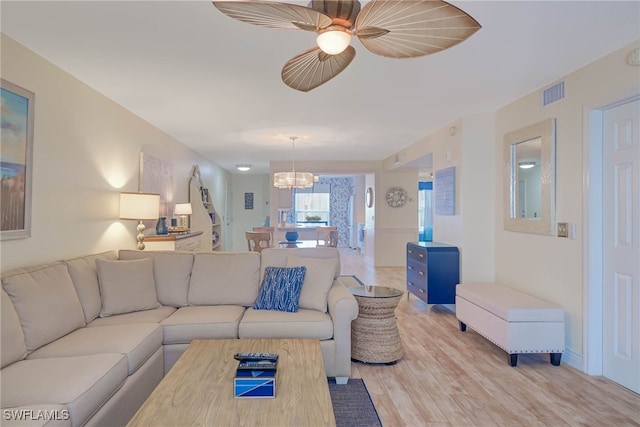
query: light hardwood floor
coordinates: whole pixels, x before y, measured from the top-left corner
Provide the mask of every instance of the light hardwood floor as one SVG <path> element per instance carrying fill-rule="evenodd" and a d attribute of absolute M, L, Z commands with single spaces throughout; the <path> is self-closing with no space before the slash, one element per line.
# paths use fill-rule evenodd
<path fill-rule="evenodd" d="M 640 396 L 602 377 L 589 376 L 563 363 L 558 367 L 551 366 L 548 355 L 521 355 L 515 368 L 508 365 L 506 353 L 470 329 L 460 333 L 455 314 L 443 306 L 433 306 L 429 312 L 426 305 L 413 296 L 408 299 L 405 295 L 396 309 L 396 314 L 403 344 L 404 358 L 394 365 L 381 365 L 352 363 L 352 376 L 363 378 L 384 426 L 632 426 L 640 426 Z M 391 267 L 375 268 L 365 263 L 359 252 L 351 249 L 341 249 L 342 274 L 353 274 L 366 284 L 383 285 L 405 290 L 405 268 Z"/>

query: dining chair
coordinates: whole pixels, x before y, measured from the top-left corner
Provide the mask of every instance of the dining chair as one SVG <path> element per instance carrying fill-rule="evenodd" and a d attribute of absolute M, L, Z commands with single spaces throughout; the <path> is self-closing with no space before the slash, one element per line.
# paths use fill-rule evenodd
<path fill-rule="evenodd" d="M 258 227 L 253 227 L 253 232 L 267 232 L 271 234 L 271 240 L 269 248 L 270 247 L 274 247 L 275 245 L 274 232 L 275 234 L 275 227 L 269 227 L 262 226 Z"/>
<path fill-rule="evenodd" d="M 338 233 L 337 227 L 317 227 L 316 230 L 316 246 L 329 247 L 337 247 Z M 332 240 L 332 234 L 334 238 L 332 242 Z"/>
<path fill-rule="evenodd" d="M 248 246 L 249 251 L 260 252 L 266 248 L 272 247 L 272 237 L 271 233 L 267 232 L 258 232 L 248 231 L 245 232 L 247 240 Z"/>

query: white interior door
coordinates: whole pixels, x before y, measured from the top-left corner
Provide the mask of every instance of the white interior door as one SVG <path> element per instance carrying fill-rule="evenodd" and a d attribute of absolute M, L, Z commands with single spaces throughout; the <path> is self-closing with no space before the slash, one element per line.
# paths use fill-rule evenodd
<path fill-rule="evenodd" d="M 603 134 L 603 313 L 603 375 L 640 394 L 640 173 L 640 101 L 636 100 L 604 111 Z"/>

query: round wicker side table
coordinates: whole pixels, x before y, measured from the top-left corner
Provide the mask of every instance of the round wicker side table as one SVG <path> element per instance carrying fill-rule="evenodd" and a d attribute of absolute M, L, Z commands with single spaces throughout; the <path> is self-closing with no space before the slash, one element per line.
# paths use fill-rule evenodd
<path fill-rule="evenodd" d="M 394 312 L 403 294 L 400 290 L 382 286 L 355 286 L 348 289 L 355 297 L 359 307 L 359 315 L 352 323 L 352 347 L 351 356 L 353 360 L 369 363 L 385 363 L 389 364 L 397 362 L 403 355 L 401 340 Z"/>

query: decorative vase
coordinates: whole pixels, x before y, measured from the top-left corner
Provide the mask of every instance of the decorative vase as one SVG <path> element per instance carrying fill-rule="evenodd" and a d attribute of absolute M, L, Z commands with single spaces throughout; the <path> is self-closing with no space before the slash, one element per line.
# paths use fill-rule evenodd
<path fill-rule="evenodd" d="M 285 233 L 285 237 L 288 242 L 295 242 L 297 241 L 299 236 L 297 231 L 288 231 Z"/>
<path fill-rule="evenodd" d="M 166 217 L 160 217 L 157 222 L 156 225 L 156 234 L 159 235 L 164 235 L 168 234 L 168 228 L 166 222 Z"/>

